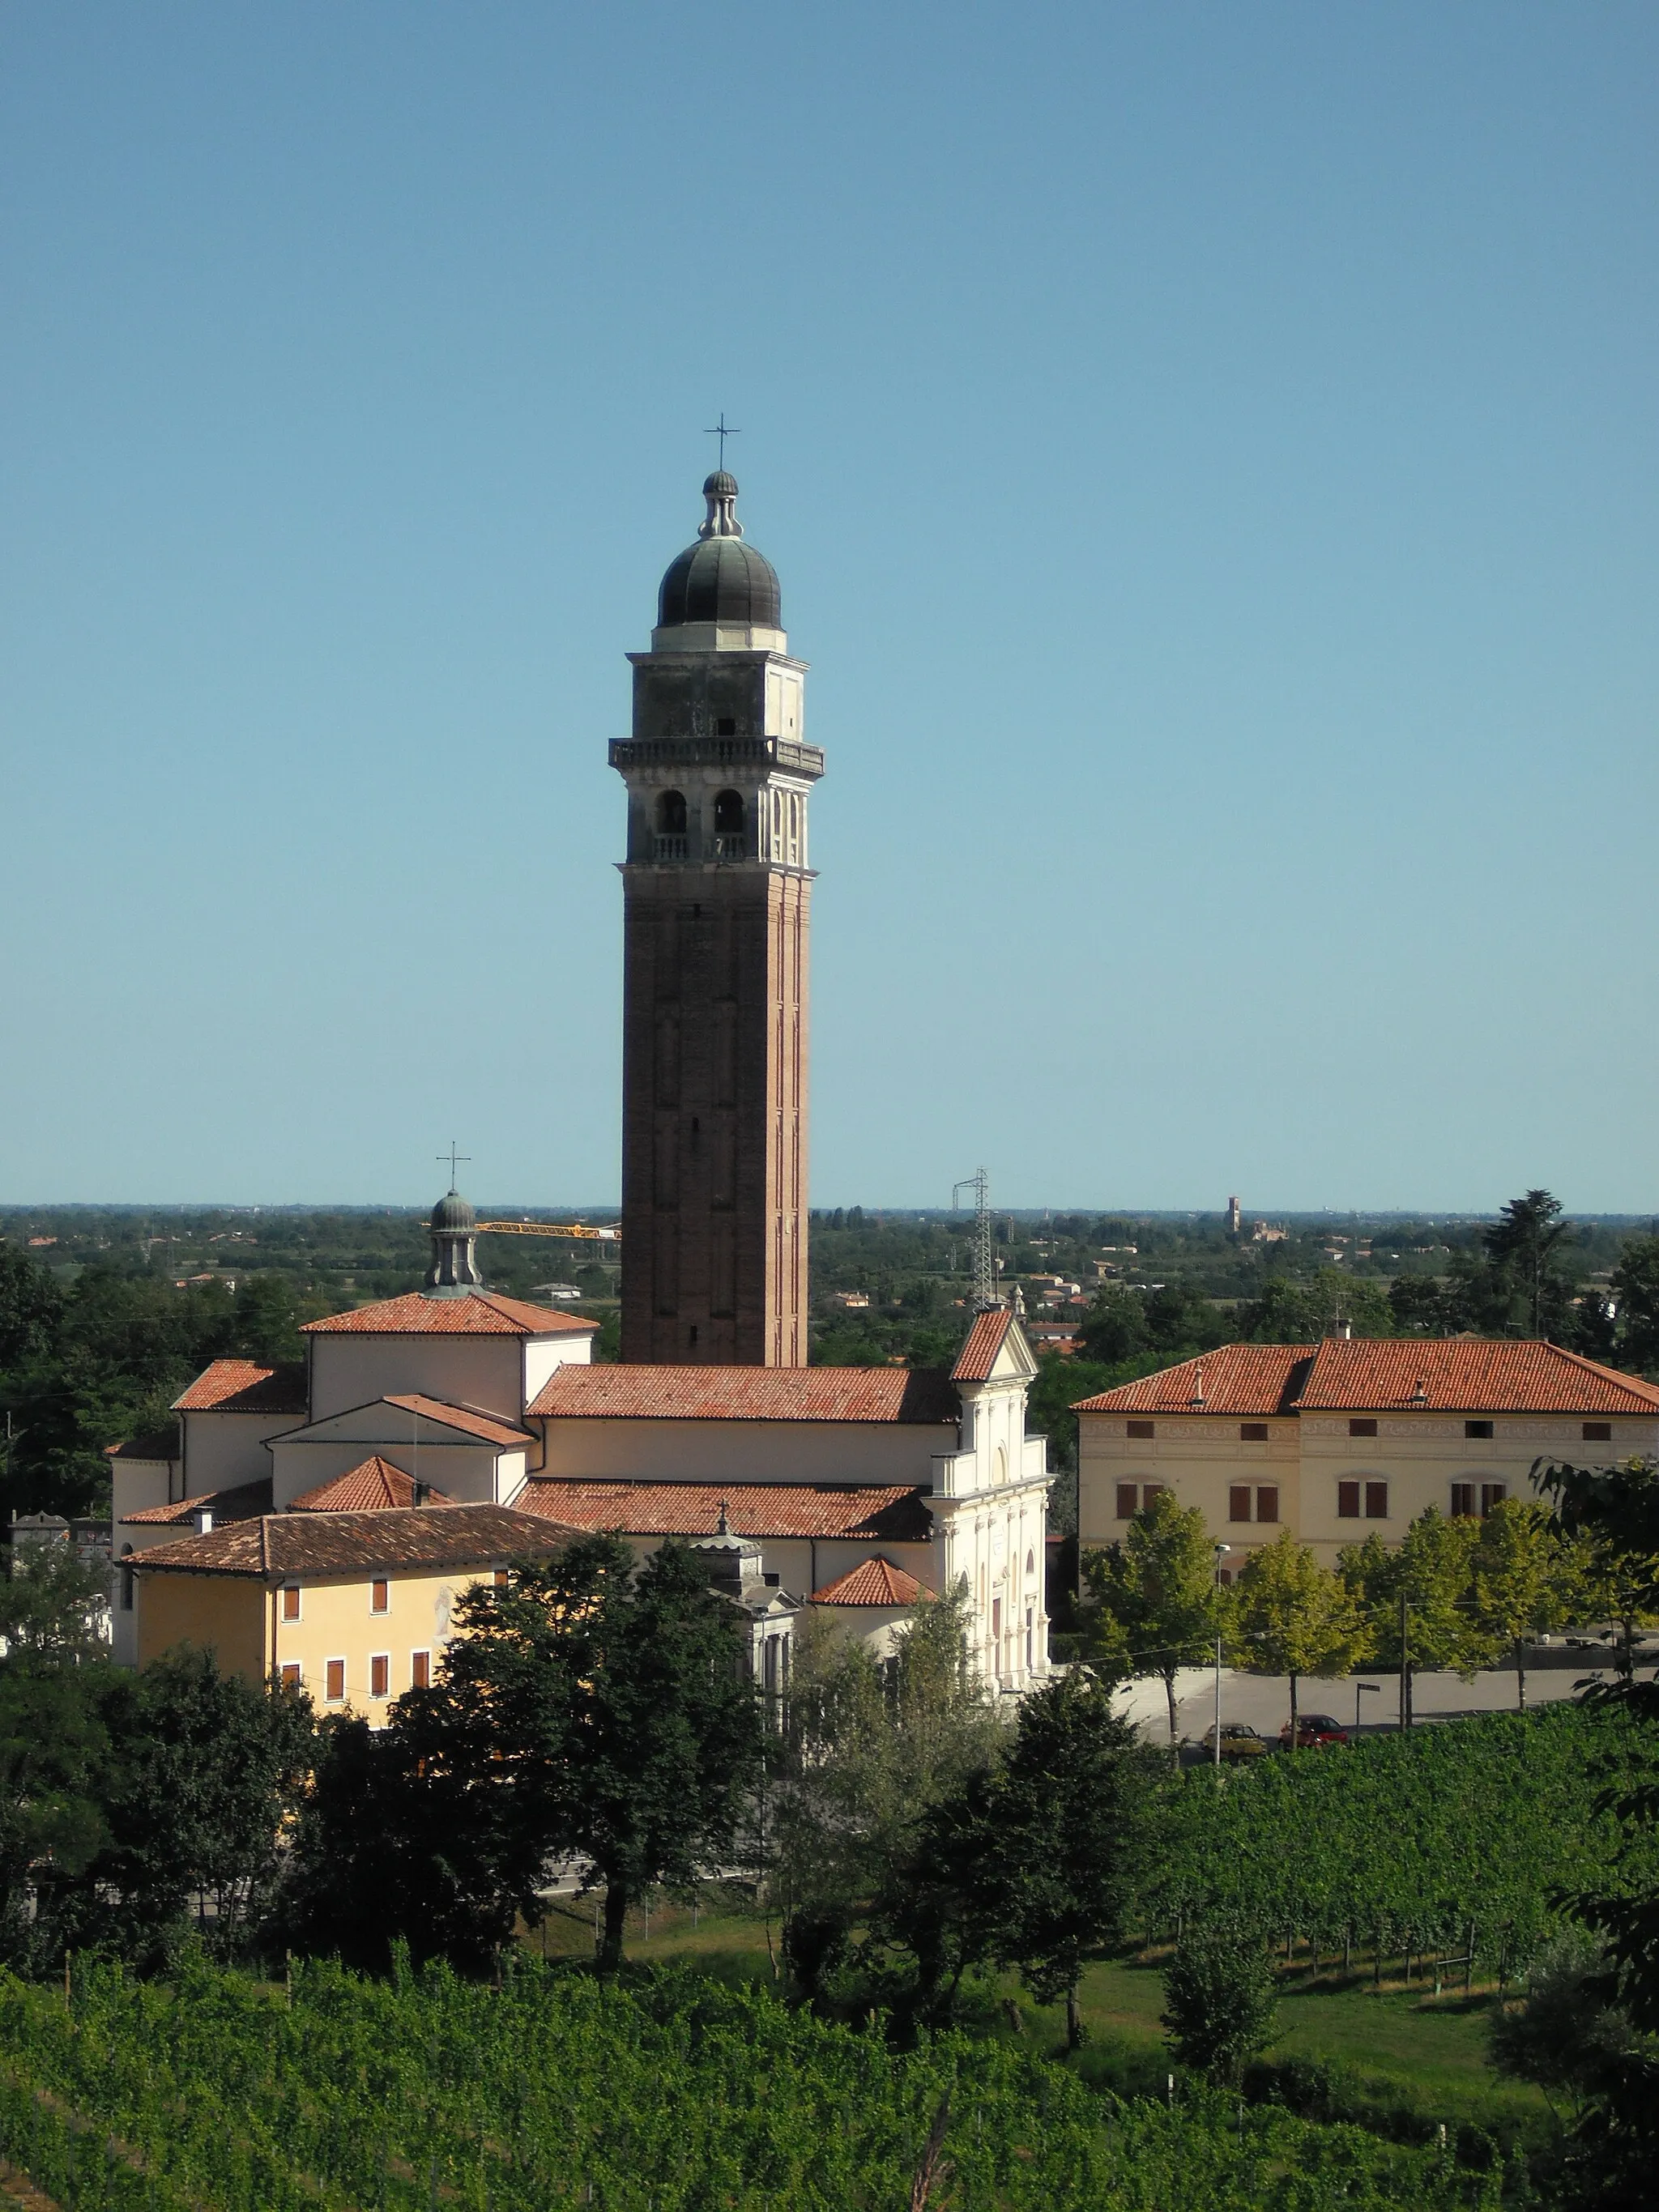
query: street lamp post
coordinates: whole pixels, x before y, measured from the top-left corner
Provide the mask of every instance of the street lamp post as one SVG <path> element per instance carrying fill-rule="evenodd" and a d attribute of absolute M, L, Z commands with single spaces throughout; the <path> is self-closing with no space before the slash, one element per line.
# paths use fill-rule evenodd
<path fill-rule="evenodd" d="M 1356 1703 L 1355 1721 L 1355 1731 L 1357 1736 L 1360 1728 L 1361 1699 L 1364 1693 L 1381 1694 L 1381 1686 L 1374 1683 L 1355 1681 Z"/>
<path fill-rule="evenodd" d="M 1221 1744 L 1223 1639 L 1218 1620 L 1215 1664 L 1215 1701 L 1212 1763 L 1218 1771 L 1222 1762 Z M 1215 1563 L 1215 1589 L 1219 1589 L 1222 1558 L 1230 1554 L 1231 1547 L 1218 1540 L 1214 1546 Z"/>

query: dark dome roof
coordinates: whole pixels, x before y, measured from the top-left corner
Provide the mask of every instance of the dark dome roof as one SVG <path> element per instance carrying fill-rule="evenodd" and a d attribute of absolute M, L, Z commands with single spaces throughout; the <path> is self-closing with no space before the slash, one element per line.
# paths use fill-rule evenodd
<path fill-rule="evenodd" d="M 746 543 L 735 511 L 738 487 L 736 479 L 722 468 L 709 475 L 702 486 L 709 513 L 696 543 L 682 552 L 668 568 L 659 590 L 658 628 L 672 628 L 694 623 L 711 623 L 726 627 L 781 628 L 780 586 L 776 573 L 764 557 Z"/>
<path fill-rule="evenodd" d="M 430 1228 L 433 1231 L 453 1233 L 475 1231 L 477 1225 L 476 1212 L 471 1203 L 453 1190 L 434 1206 L 430 1217 Z"/>
<path fill-rule="evenodd" d="M 731 537 L 710 537 L 683 550 L 665 572 L 659 590 L 659 627 L 699 623 L 781 629 L 779 578 L 769 562 L 746 541 Z"/>

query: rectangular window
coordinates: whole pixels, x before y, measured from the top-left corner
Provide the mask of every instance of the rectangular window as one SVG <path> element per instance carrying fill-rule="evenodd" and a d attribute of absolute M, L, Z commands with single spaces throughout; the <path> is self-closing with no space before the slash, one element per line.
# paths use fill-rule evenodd
<path fill-rule="evenodd" d="M 369 1664 L 371 1696 L 378 1698 L 386 1697 L 389 1688 L 390 1660 L 387 1654 L 371 1655 Z"/>
<path fill-rule="evenodd" d="M 1136 1485 L 1130 1483 L 1118 1483 L 1116 1486 L 1116 1519 L 1126 1520 L 1133 1518 L 1138 1509 L 1138 1489 Z"/>
<path fill-rule="evenodd" d="M 506 1589 L 509 1583 L 509 1571 L 505 1566 L 495 1568 L 493 1571 L 493 1586 L 497 1589 Z"/>
<path fill-rule="evenodd" d="M 1235 1522 L 1248 1522 L 1251 1519 L 1251 1491 L 1248 1486 L 1231 1486 L 1229 1489 L 1229 1520 Z"/>
<path fill-rule="evenodd" d="M 1268 1429 L 1267 1423 L 1246 1422 L 1240 1425 L 1240 1437 L 1242 1441 L 1267 1442 L 1268 1437 Z"/>
<path fill-rule="evenodd" d="M 1504 1501 L 1507 1494 L 1507 1484 L 1501 1482 L 1483 1483 L 1480 1487 L 1480 1510 L 1482 1517 L 1490 1513 L 1495 1506 Z"/>
<path fill-rule="evenodd" d="M 1350 1418 L 1347 1431 L 1352 1437 L 1375 1437 L 1377 1433 L 1377 1423 L 1375 1418 Z"/>
<path fill-rule="evenodd" d="M 1465 1435 L 1467 1439 L 1492 1438 L 1494 1433 L 1494 1425 L 1491 1419 L 1468 1419 L 1465 1423 Z"/>
<path fill-rule="evenodd" d="M 326 1701 L 336 1703 L 343 1700 L 345 1694 L 345 1661 L 342 1658 L 331 1658 L 325 1661 L 325 1693 Z"/>
<path fill-rule="evenodd" d="M 1584 1421 L 1582 1425 L 1583 1440 L 1601 1442 L 1611 1441 L 1612 1432 L 1610 1422 L 1600 1421 Z"/>
<path fill-rule="evenodd" d="M 1143 1510 L 1150 1510 L 1157 1498 L 1170 1486 L 1160 1483 L 1148 1483 L 1142 1486 Z"/>
<path fill-rule="evenodd" d="M 1002 1608 L 1000 1597 L 994 1597 L 992 1601 L 992 1614 L 991 1631 L 994 1642 L 1000 1639 L 1001 1632 L 1001 1615 Z"/>
<path fill-rule="evenodd" d="M 1389 1486 L 1386 1480 L 1367 1480 L 1364 1485 L 1365 1517 L 1375 1520 L 1386 1520 L 1389 1516 Z"/>
<path fill-rule="evenodd" d="M 1355 1480 L 1342 1480 L 1338 1483 L 1338 1517 L 1356 1518 L 1360 1517 L 1360 1484 Z"/>
<path fill-rule="evenodd" d="M 1127 1423 L 1127 1434 L 1131 1439 L 1150 1440 L 1155 1437 L 1155 1425 L 1152 1421 L 1131 1419 Z"/>
<path fill-rule="evenodd" d="M 286 1689 L 298 1690 L 301 1686 L 302 1674 L 301 1663 L 295 1662 L 283 1663 L 279 1670 L 279 1676 L 282 1686 Z"/>
<path fill-rule="evenodd" d="M 389 1581 L 383 1579 L 378 1579 L 371 1581 L 371 1613 L 384 1614 L 389 1611 Z"/>
<path fill-rule="evenodd" d="M 1450 1487 L 1451 1502 L 1450 1508 L 1451 1516 L 1455 1518 L 1474 1517 L 1476 1510 L 1475 1499 L 1475 1486 L 1469 1482 L 1454 1482 Z"/>
<path fill-rule="evenodd" d="M 425 1689 L 430 1686 L 430 1653 L 427 1650 L 417 1650 L 411 1653 L 411 1686 L 419 1689 Z"/>
<path fill-rule="evenodd" d="M 299 1586 L 287 1585 L 281 1589 L 281 1618 L 285 1622 L 295 1622 L 301 1620 L 301 1591 Z"/>
<path fill-rule="evenodd" d="M 1256 1490 L 1256 1518 L 1259 1522 L 1275 1523 L 1279 1521 L 1279 1491 L 1277 1486 L 1262 1486 Z"/>
<path fill-rule="evenodd" d="M 134 1608 L 134 1571 L 130 1565 L 123 1564 L 120 1573 L 119 1595 L 120 1609 L 125 1612 L 131 1612 Z"/>

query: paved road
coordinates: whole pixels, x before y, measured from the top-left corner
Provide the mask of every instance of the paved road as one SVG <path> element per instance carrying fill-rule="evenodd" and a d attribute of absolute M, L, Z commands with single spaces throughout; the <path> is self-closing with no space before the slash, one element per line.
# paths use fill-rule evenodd
<path fill-rule="evenodd" d="M 1302 1680 L 1297 1686 L 1300 1711 L 1329 1713 L 1352 1730 L 1358 1700 L 1361 1734 L 1399 1724 L 1399 1680 L 1395 1674 L 1363 1673 L 1337 1680 Z M 1482 1672 L 1468 1682 L 1454 1674 L 1418 1674 L 1413 1681 L 1413 1711 L 1419 1720 L 1516 1709 L 1516 1677 L 1512 1668 Z M 1221 1678 L 1223 1718 L 1248 1723 L 1263 1735 L 1274 1735 L 1289 1717 L 1289 1679 L 1247 1674 L 1224 1668 Z M 1528 1706 L 1571 1697 L 1584 1680 L 1613 1680 L 1611 1670 L 1593 1666 L 1597 1652 L 1551 1652 L 1547 1662 L 1527 1670 L 1526 1693 Z M 1177 1735 L 1196 1741 L 1214 1719 L 1215 1675 L 1212 1669 L 1183 1669 L 1177 1680 Z M 1139 1723 L 1153 1742 L 1168 1741 L 1167 1707 L 1161 1681 L 1139 1680 L 1121 1692 L 1121 1709 Z"/>

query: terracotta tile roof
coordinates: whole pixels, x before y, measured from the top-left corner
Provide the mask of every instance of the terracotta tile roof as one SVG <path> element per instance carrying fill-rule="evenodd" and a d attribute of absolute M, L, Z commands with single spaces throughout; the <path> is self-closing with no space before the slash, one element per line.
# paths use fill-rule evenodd
<path fill-rule="evenodd" d="M 380 1401 L 416 1413 L 437 1424 L 503 1445 L 526 1445 L 535 1440 L 526 1431 L 501 1420 L 497 1417 L 417 1394 L 391 1395 Z"/>
<path fill-rule="evenodd" d="M 953 1382 L 982 1382 L 988 1379 L 1015 1318 L 1011 1309 L 1004 1307 L 981 1311 L 975 1317 L 951 1374 Z"/>
<path fill-rule="evenodd" d="M 105 1456 L 112 1460 L 153 1462 L 178 1459 L 182 1455 L 177 1428 L 161 1431 L 155 1431 L 105 1447 Z"/>
<path fill-rule="evenodd" d="M 477 1567 L 520 1556 L 544 1556 L 578 1532 L 499 1505 L 473 1504 L 390 1510 L 265 1515 L 201 1535 L 153 1547 L 125 1563 L 143 1572 L 210 1573 L 259 1579 L 295 1576 L 341 1576 L 404 1568 L 418 1571 Z"/>
<path fill-rule="evenodd" d="M 863 1562 L 851 1571 L 812 1594 L 812 1603 L 847 1606 L 908 1607 L 933 1595 L 917 1578 L 880 1556 Z"/>
<path fill-rule="evenodd" d="M 534 1336 L 597 1333 L 599 1323 L 481 1290 L 459 1297 L 430 1297 L 416 1291 L 304 1325 L 301 1334 L 457 1334 Z"/>
<path fill-rule="evenodd" d="M 605 1364 L 561 1367 L 526 1410 L 533 1416 L 683 1419 L 932 1423 L 956 1423 L 960 1409 L 949 1377 L 943 1371 L 886 1367 L 776 1367 Z"/>
<path fill-rule="evenodd" d="M 305 1413 L 307 1410 L 306 1369 L 303 1363 L 268 1366 L 240 1358 L 216 1359 L 173 1402 L 174 1411 L 216 1410 L 252 1413 Z"/>
<path fill-rule="evenodd" d="M 903 1542 L 930 1542 L 933 1530 L 924 1487 L 596 1481 L 532 1477 L 517 1494 L 517 1510 L 593 1530 L 621 1529 L 639 1535 L 706 1535 L 718 1533 L 722 1504 L 732 1534 L 756 1538 L 849 1537 Z"/>
<path fill-rule="evenodd" d="M 1257 1415 L 1294 1413 L 1297 1394 L 1313 1362 L 1316 1346 L 1234 1344 L 1079 1401 L 1073 1411 Z"/>
<path fill-rule="evenodd" d="M 1527 1413 L 1651 1414 L 1659 1411 L 1659 1388 L 1540 1340 L 1411 1338 L 1328 1340 L 1317 1346 L 1230 1345 L 1079 1402 L 1075 1411 L 1096 1413 L 1291 1416 L 1301 1412 L 1367 1412 L 1424 1410 L 1477 1413 Z"/>
<path fill-rule="evenodd" d="M 1366 1411 L 1427 1408 L 1455 1412 L 1652 1414 L 1659 1410 L 1659 1388 L 1541 1340 L 1485 1340 L 1459 1338 L 1434 1340 L 1334 1340 L 1322 1343 L 1299 1399 L 1302 1410 Z"/>
<path fill-rule="evenodd" d="M 289 1511 L 369 1511 L 413 1508 L 415 1484 L 408 1474 L 376 1454 L 343 1474 L 291 1500 Z M 434 1489 L 428 1489 L 427 1504 L 446 1504 L 450 1502 L 445 1494 Z"/>
<path fill-rule="evenodd" d="M 198 1514 L 204 1510 L 210 1510 L 216 1522 L 245 1521 L 272 1510 L 271 1482 L 268 1480 L 203 1494 L 178 1502 L 137 1510 L 123 1517 L 122 1526 L 131 1524 L 190 1526 Z"/>

